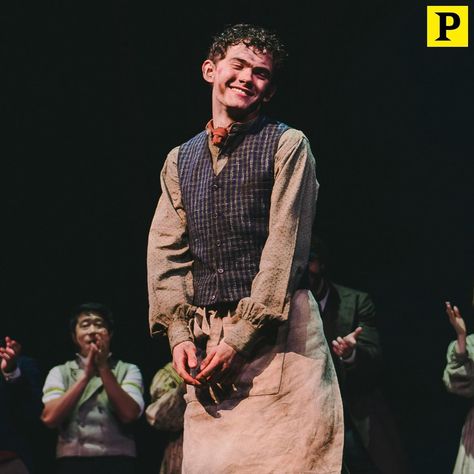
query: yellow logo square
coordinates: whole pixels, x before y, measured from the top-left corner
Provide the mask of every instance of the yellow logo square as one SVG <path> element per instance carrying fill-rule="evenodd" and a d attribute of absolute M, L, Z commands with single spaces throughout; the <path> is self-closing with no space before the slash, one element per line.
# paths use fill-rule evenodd
<path fill-rule="evenodd" d="M 468 47 L 468 6 L 450 6 L 427 6 L 427 47 Z"/>

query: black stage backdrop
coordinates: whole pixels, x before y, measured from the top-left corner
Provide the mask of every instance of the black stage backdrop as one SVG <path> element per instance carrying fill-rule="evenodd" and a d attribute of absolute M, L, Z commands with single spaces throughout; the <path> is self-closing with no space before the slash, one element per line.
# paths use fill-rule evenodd
<path fill-rule="evenodd" d="M 459 305 L 472 329 L 470 302 L 473 279 L 473 169 L 472 122 L 474 73 L 472 48 L 426 48 L 426 4 L 422 2 L 290 2 L 283 7 L 274 2 L 203 3 L 65 2 L 8 2 L 1 7 L 2 57 L 2 107 L 7 122 L 3 127 L 5 184 L 4 235 L 4 292 L 0 335 L 11 334 L 21 339 L 26 353 L 39 359 L 44 371 L 74 354 L 67 332 L 68 311 L 78 303 L 98 300 L 112 306 L 117 322 L 113 352 L 141 367 L 147 386 L 156 370 L 170 358 L 166 340 L 150 340 L 147 323 L 146 259 L 147 232 L 160 193 L 159 172 L 168 151 L 201 130 L 210 117 L 210 92 L 201 77 L 199 69 L 212 35 L 229 23 L 252 22 L 275 29 L 287 43 L 291 54 L 287 74 L 269 110 L 275 117 L 307 133 L 316 157 L 320 187 L 316 228 L 330 246 L 333 278 L 340 283 L 370 292 L 376 303 L 385 358 L 384 385 L 414 472 L 445 473 L 451 470 L 467 405 L 457 397 L 446 394 L 441 379 L 447 344 L 455 336 L 444 313 L 443 303 L 447 298 Z M 138 433 L 141 471 L 148 462 L 158 463 L 163 439 L 140 421 Z M 42 472 L 50 472 L 55 435 L 45 430 L 40 445 Z"/>

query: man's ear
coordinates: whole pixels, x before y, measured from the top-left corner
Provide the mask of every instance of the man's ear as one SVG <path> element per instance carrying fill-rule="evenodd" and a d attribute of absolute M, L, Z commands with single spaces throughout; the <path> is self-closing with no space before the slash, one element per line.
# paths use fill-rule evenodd
<path fill-rule="evenodd" d="M 202 74 L 205 81 L 211 84 L 214 82 L 215 66 L 214 62 L 209 59 L 207 59 L 203 62 L 202 67 Z"/>
<path fill-rule="evenodd" d="M 266 103 L 270 101 L 276 92 L 277 88 L 276 85 L 272 84 L 270 84 L 263 98 L 263 102 Z"/>

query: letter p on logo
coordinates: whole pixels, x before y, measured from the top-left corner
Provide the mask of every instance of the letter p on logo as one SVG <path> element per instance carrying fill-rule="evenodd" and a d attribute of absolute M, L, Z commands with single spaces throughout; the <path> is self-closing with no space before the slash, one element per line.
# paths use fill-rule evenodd
<path fill-rule="evenodd" d="M 468 47 L 468 6 L 451 6 L 427 6 L 427 47 Z"/>

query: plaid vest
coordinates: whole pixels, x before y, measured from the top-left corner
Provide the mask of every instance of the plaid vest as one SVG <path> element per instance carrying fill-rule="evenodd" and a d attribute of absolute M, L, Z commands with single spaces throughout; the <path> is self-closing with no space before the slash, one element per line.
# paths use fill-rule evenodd
<path fill-rule="evenodd" d="M 207 136 L 205 130 L 179 147 L 178 168 L 180 186 L 187 219 L 190 249 L 193 259 L 194 305 L 205 306 L 238 301 L 250 295 L 252 281 L 258 271 L 262 250 L 268 236 L 270 205 L 274 176 L 274 156 L 282 133 L 288 129 L 288 125 L 261 117 L 247 133 L 243 140 L 231 153 L 227 163 L 218 175 L 214 174 Z"/>

